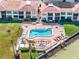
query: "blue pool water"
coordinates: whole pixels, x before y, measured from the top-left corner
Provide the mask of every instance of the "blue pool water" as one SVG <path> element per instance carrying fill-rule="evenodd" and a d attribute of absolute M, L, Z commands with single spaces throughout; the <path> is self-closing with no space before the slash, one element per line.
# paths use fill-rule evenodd
<path fill-rule="evenodd" d="M 38 36 L 44 37 L 45 36 L 52 36 L 53 34 L 53 32 L 51 28 L 47 28 L 49 29 L 34 29 L 30 30 L 29 36 L 30 38 Z"/>

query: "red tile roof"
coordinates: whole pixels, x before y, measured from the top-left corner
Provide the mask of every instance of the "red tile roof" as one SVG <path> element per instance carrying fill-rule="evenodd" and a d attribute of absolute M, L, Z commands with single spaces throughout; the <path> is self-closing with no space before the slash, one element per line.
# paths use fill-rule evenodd
<path fill-rule="evenodd" d="M 0 2 L 0 11 L 5 11 L 3 10 L 9 11 L 13 11 L 17 10 L 18 12 L 18 10 L 25 11 L 38 11 L 38 2 L 34 0 L 32 0 L 30 4 L 26 4 L 26 1 L 22 0 L 6 0 L 8 1 L 3 0 L 1 1 Z M 43 2 L 41 5 L 40 11 L 43 12 L 50 12 L 54 13 L 63 12 L 74 12 L 79 13 L 79 3 L 74 6 L 75 7 L 69 8 L 60 8 L 54 5 L 50 6 L 49 5 L 45 5 Z"/>
<path fill-rule="evenodd" d="M 38 7 L 37 2 L 31 2 L 30 4 L 26 4 L 26 2 L 22 1 L 24 2 L 21 2 L 19 9 L 19 10 L 24 11 L 37 11 Z"/>
<path fill-rule="evenodd" d="M 0 4 L 0 11 L 4 11 L 5 10 L 3 6 Z"/>
<path fill-rule="evenodd" d="M 73 12 L 78 13 L 79 13 L 79 3 L 77 4 L 73 7 Z"/>
<path fill-rule="evenodd" d="M 14 0 L 15 1 L 11 0 L 6 1 L 4 0 L 0 2 L 0 11 L 4 10 L 9 11 L 13 11 L 17 10 L 18 12 L 18 10 L 27 11 L 37 11 L 38 7 L 38 3 L 36 1 L 32 1 L 29 5 L 25 3 L 27 2 L 22 0 L 20 1 L 16 1 Z"/>
<path fill-rule="evenodd" d="M 60 8 L 53 5 L 52 6 L 46 5 L 48 6 L 42 7 L 40 8 L 44 10 L 40 10 L 43 12 L 49 12 L 56 13 L 60 12 Z"/>
<path fill-rule="evenodd" d="M 42 11 L 48 6 L 46 4 L 42 3 L 40 9 L 40 11 Z"/>
<path fill-rule="evenodd" d="M 9 11 L 14 10 L 18 10 L 20 3 L 20 1 L 2 1 L 1 4 L 4 8 L 4 10 Z"/>

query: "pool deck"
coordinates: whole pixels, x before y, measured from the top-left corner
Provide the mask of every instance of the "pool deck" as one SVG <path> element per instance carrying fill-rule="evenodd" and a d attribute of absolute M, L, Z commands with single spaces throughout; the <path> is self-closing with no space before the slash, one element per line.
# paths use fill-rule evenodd
<path fill-rule="evenodd" d="M 46 50 L 50 47 L 56 44 L 57 43 L 59 42 L 54 40 L 59 38 L 58 37 L 63 35 L 64 37 L 65 35 L 65 33 L 63 27 L 59 25 L 49 25 L 37 24 L 33 25 L 35 24 L 22 24 L 23 32 L 24 35 L 25 33 L 27 40 L 29 37 L 29 31 L 32 29 L 44 29 L 51 28 L 53 31 L 53 35 L 48 37 L 35 37 L 31 38 L 34 39 L 35 43 L 34 42 L 34 47 L 38 50 Z M 41 45 L 43 47 L 40 47 L 40 45 Z M 63 38 L 61 41 L 62 43 Z M 44 44 L 42 45 L 40 44 Z"/>

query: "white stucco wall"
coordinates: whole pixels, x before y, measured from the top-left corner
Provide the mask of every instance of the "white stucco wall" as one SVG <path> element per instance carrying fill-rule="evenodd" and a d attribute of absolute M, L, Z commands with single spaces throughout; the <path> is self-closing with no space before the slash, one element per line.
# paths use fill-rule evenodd
<path fill-rule="evenodd" d="M 41 15 L 41 20 L 44 18 L 46 18 L 47 21 L 47 13 L 46 12 L 42 12 Z"/>
<path fill-rule="evenodd" d="M 37 12 L 33 11 L 32 13 L 31 11 L 31 16 L 33 19 L 33 17 L 37 18 L 38 16 Z"/>
<path fill-rule="evenodd" d="M 1 15 L 1 11 L 0 14 L 0 18 L 2 18 Z"/>
<path fill-rule="evenodd" d="M 41 18 L 46 18 L 47 21 L 48 19 L 48 13 L 42 13 L 41 16 Z M 51 20 L 55 20 L 55 14 L 54 12 L 52 17 L 54 18 Z"/>

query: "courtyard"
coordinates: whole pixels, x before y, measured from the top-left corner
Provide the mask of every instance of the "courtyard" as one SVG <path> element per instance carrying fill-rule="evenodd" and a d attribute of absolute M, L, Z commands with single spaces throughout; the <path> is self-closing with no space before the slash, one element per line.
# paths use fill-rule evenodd
<path fill-rule="evenodd" d="M 1 23 L 0 26 L 0 45 L 1 43 L 0 48 L 0 59 L 6 59 L 4 58 L 8 59 L 12 59 L 13 57 L 13 46 L 11 40 L 14 40 L 15 44 L 17 40 L 21 35 L 22 33 L 22 28 L 21 30 L 18 28 L 21 28 L 21 23 Z M 79 26 L 77 26 L 69 24 L 64 24 L 63 26 L 65 30 L 65 32 L 67 36 L 71 36 L 75 33 L 79 31 Z M 57 57 L 59 54 L 62 54 L 64 55 L 63 56 L 60 55 L 62 59 L 63 57 L 64 56 L 66 55 L 65 53 L 65 55 L 63 53 L 67 51 L 67 50 L 71 51 L 69 50 L 73 50 L 73 49 L 67 48 L 67 46 L 65 51 L 63 49 L 62 53 L 58 52 Z M 24 59 L 28 58 L 29 53 L 28 53 L 24 52 L 26 53 L 21 53 L 22 57 L 22 59 Z M 75 51 L 77 51 L 76 49 L 79 48 L 77 47 L 78 46 L 78 43 L 76 40 L 77 43 L 75 43 L 75 45 L 77 44 L 77 46 L 74 47 L 77 48 L 75 49 L 74 50 Z M 33 56 L 37 55 L 35 51 L 35 55 L 33 52 L 32 54 Z M 13 35 L 15 34 L 18 33 L 18 37 L 17 35 Z M 66 56 L 66 59 L 70 57 L 68 57 Z M 74 48 L 72 44 L 71 46 Z M 76 56 L 77 53 L 79 52 L 75 53 Z M 76 59 L 77 59 L 75 56 L 74 57 Z M 59 58 L 58 56 L 56 59 Z M 74 54 L 73 52 L 72 55 Z M 75 28 L 75 29 L 74 30 L 74 28 Z M 53 28 L 53 30 L 54 30 L 54 29 Z M 56 31 L 55 30 L 55 32 L 56 32 Z M 41 52 L 41 54 L 42 54 L 42 53 Z M 26 55 L 27 55 L 27 56 L 26 57 Z M 56 56 L 55 55 L 55 57 L 56 57 Z M 71 58 L 72 58 L 72 57 L 71 56 Z"/>
<path fill-rule="evenodd" d="M 47 50 L 51 48 L 51 46 L 54 46 L 59 42 L 63 40 L 64 42 L 65 38 L 64 40 L 65 36 L 64 28 L 62 26 L 58 25 L 54 24 L 56 25 L 50 25 L 36 24 L 22 24 L 23 32 L 22 36 L 23 34 L 23 38 L 25 36 L 26 40 L 27 39 L 33 39 L 34 43 L 34 48 L 35 46 L 36 50 L 41 50 L 39 51 Z M 23 42 L 22 44 L 23 40 L 25 40 L 24 38 L 21 43 L 20 45 L 20 49 L 24 43 Z M 25 43 L 28 44 L 28 42 Z M 60 38 L 59 39 L 59 37 L 60 37 Z M 26 45 L 25 46 L 26 48 Z"/>

